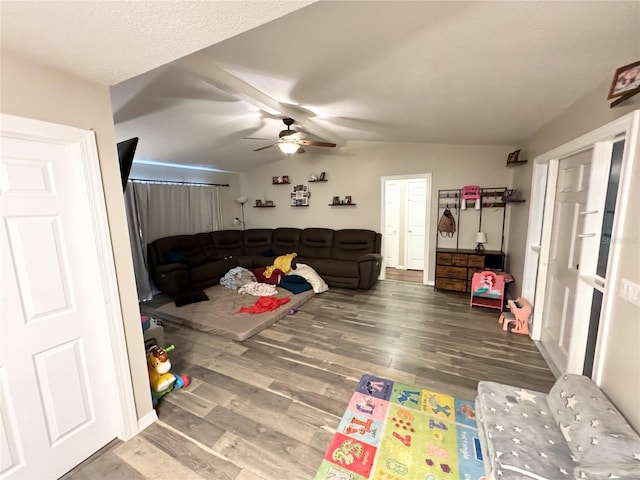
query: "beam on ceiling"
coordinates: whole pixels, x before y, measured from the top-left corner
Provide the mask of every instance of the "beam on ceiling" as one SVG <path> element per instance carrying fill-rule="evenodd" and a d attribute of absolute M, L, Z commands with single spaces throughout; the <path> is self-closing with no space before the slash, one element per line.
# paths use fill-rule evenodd
<path fill-rule="evenodd" d="M 290 117 L 307 132 L 338 145 L 345 145 L 345 141 L 334 133 L 317 124 L 311 119 L 304 115 L 302 111 L 290 106 L 283 104 L 244 81 L 226 71 L 216 64 L 212 59 L 202 52 L 197 52 L 174 62 L 175 66 L 226 92 L 235 96 L 274 116 Z"/>

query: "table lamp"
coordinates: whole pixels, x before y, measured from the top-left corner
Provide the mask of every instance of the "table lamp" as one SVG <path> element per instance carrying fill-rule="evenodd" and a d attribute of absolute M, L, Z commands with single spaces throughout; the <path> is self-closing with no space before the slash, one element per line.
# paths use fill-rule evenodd
<path fill-rule="evenodd" d="M 476 235 L 476 239 L 475 239 L 477 246 L 476 244 L 475 251 L 478 252 L 482 252 L 485 250 L 484 245 L 487 241 L 487 237 L 485 232 L 477 232 Z"/>

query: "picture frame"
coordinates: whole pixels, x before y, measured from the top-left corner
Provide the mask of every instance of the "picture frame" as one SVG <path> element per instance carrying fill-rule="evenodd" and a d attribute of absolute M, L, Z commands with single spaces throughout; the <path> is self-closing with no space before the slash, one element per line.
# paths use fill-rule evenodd
<path fill-rule="evenodd" d="M 630 96 L 636 93 L 640 93 L 640 61 L 638 61 L 619 68 L 615 72 L 607 99 L 610 99 L 622 96 Z"/>
<path fill-rule="evenodd" d="M 266 200 L 265 203 L 266 206 L 272 206 L 274 205 L 274 201 L 270 200 Z"/>
<path fill-rule="evenodd" d="M 345 200 L 344 203 L 347 204 L 352 204 L 352 196 L 348 195 L 350 196 L 345 196 Z"/>
<path fill-rule="evenodd" d="M 259 207 L 263 205 L 263 203 L 261 199 L 256 199 L 255 202 L 255 206 Z"/>
<path fill-rule="evenodd" d="M 273 176 L 272 179 L 272 184 L 290 184 L 288 175 L 284 175 L 282 176 Z"/>
<path fill-rule="evenodd" d="M 319 181 L 325 181 L 326 179 L 326 172 L 322 171 L 324 172 L 321 172 L 318 178 Z"/>
<path fill-rule="evenodd" d="M 507 166 L 508 165 L 512 163 L 517 163 L 518 161 L 518 157 L 521 150 L 517 150 L 508 154 L 507 162 Z"/>
<path fill-rule="evenodd" d="M 339 196 L 334 196 L 332 202 L 333 205 L 338 205 L 340 204 L 340 200 Z"/>

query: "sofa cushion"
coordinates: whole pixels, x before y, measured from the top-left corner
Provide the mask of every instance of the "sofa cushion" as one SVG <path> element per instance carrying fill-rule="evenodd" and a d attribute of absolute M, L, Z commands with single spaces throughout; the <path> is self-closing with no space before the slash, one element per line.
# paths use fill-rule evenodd
<path fill-rule="evenodd" d="M 596 465 L 604 463 L 635 463 L 640 466 L 640 438 L 592 380 L 582 375 L 566 374 L 557 380 L 548 395 L 548 403 L 555 419 L 573 455 L 581 465 Z"/>
<path fill-rule="evenodd" d="M 370 253 L 381 253 L 375 249 L 376 247 L 376 236 L 378 235 L 375 231 L 360 229 L 344 229 L 340 230 L 336 230 L 333 237 L 333 244 L 331 254 L 331 258 L 337 260 L 356 260 L 363 255 Z"/>
<path fill-rule="evenodd" d="M 244 231 L 243 239 L 244 251 L 244 255 L 249 256 L 259 256 L 263 254 L 263 252 L 269 252 L 269 255 L 262 255 L 265 256 L 274 256 L 271 250 L 273 231 L 272 229 L 248 229 Z"/>
<path fill-rule="evenodd" d="M 212 232 L 211 234 L 217 257 L 243 256 L 243 232 L 240 230 L 221 230 Z"/>
<path fill-rule="evenodd" d="M 275 256 L 285 255 L 292 252 L 298 252 L 299 248 L 301 229 L 295 228 L 277 228 L 273 230 L 273 241 L 271 250 Z"/>
<path fill-rule="evenodd" d="M 306 228 L 301 233 L 300 239 L 299 256 L 317 259 L 327 259 L 331 257 L 332 244 L 333 240 L 334 230 L 325 228 Z"/>
<path fill-rule="evenodd" d="M 488 459 L 495 470 L 499 469 L 538 479 L 555 480 L 562 478 L 569 478 L 576 464 L 572 461 L 569 450 L 559 430 L 549 409 L 544 393 L 491 382 L 479 382 L 478 387 L 478 398 L 476 404 L 476 413 L 478 423 L 482 423 L 486 438 Z"/>
<path fill-rule="evenodd" d="M 237 259 L 221 259 L 223 260 L 211 261 L 191 269 L 190 274 L 191 284 L 196 285 L 204 283 L 211 283 L 208 281 L 214 279 L 216 284 L 221 277 L 231 269 L 238 265 Z"/>

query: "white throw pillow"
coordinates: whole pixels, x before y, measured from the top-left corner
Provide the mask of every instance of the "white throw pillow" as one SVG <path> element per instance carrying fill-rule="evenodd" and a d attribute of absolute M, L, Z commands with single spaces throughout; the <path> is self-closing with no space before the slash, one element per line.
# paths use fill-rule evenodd
<path fill-rule="evenodd" d="M 312 287 L 315 293 L 322 293 L 328 290 L 329 288 L 325 281 L 321 278 L 313 268 L 305 264 L 298 263 L 295 269 L 289 272 L 288 275 L 298 275 L 306 279 Z"/>

